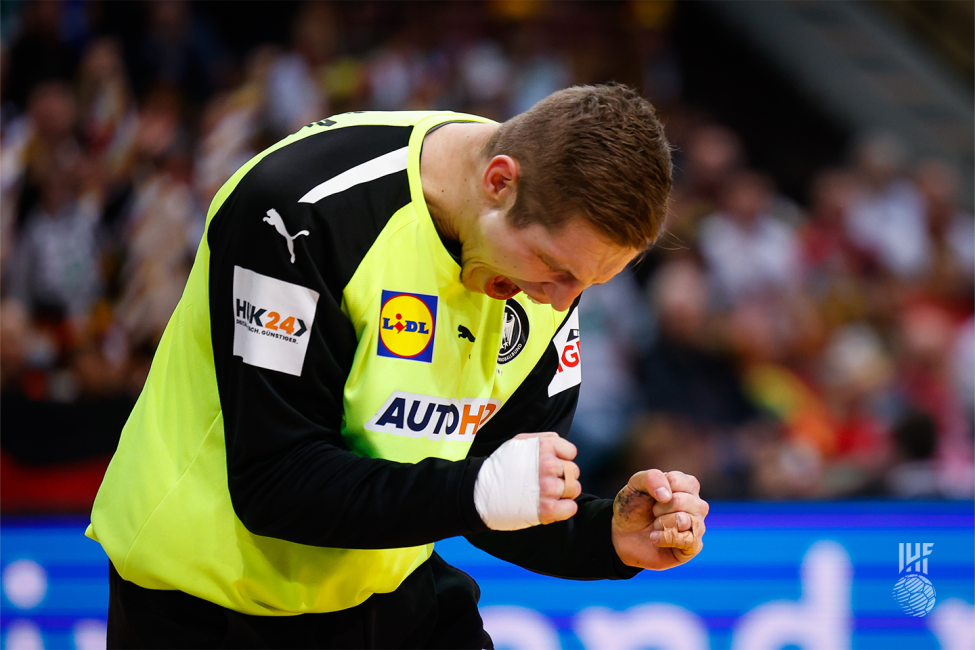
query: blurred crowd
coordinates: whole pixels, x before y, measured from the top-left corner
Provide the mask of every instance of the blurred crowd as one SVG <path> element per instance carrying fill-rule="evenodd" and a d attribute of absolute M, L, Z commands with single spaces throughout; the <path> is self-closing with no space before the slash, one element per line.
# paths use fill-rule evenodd
<path fill-rule="evenodd" d="M 550 3 L 539 0 L 412 4 L 375 2 L 282 4 L 292 12 L 290 35 L 281 42 L 253 42 L 240 54 L 222 44 L 227 38 L 196 4 L 175 0 L 139 4 L 140 23 L 123 35 L 105 27 L 114 2 L 13 2 L 3 18 L 0 60 L 0 390 L 5 476 L 110 456 L 128 412 L 141 389 L 156 345 L 179 298 L 202 234 L 209 200 L 237 168 L 260 150 L 315 119 L 350 110 L 452 109 L 504 120 L 565 85 L 616 80 L 637 86 L 658 107 L 675 148 L 676 184 L 666 234 L 636 267 L 582 297 L 585 379 L 574 428 L 587 490 L 606 493 L 631 471 L 652 466 L 695 473 L 709 498 L 832 498 L 852 496 L 971 497 L 974 491 L 973 454 L 975 224 L 959 204 L 958 172 L 940 160 L 915 160 L 893 133 L 864 134 L 853 139 L 846 159 L 812 177 L 806 197 L 779 194 L 772 171 L 752 169 L 739 135 L 681 99 L 681 68 L 668 42 L 673 2 Z M 245 2 L 240 12 L 274 12 L 273 6 Z M 8 482 L 2 507 L 18 509 Z"/>
<path fill-rule="evenodd" d="M 598 354 L 598 376 L 612 378 L 602 389 L 584 381 L 577 427 L 581 438 L 597 450 L 594 471 L 608 488 L 640 467 L 677 468 L 697 475 L 712 498 L 971 497 L 975 488 L 972 459 L 975 358 L 975 322 L 972 315 L 975 272 L 975 221 L 957 203 L 959 179 L 954 169 L 939 160 L 911 160 L 895 136 L 871 133 L 854 144 L 846 164 L 821 171 L 812 180 L 806 205 L 777 194 L 772 177 L 749 168 L 736 134 L 721 125 L 705 122 L 671 133 L 679 146 L 677 186 L 667 234 L 645 261 L 646 283 L 627 276 L 584 294 L 581 328 L 585 335 L 587 372 Z M 604 428 L 605 411 L 629 415 L 612 430 Z M 639 304 L 639 314 L 616 315 L 620 304 Z"/>

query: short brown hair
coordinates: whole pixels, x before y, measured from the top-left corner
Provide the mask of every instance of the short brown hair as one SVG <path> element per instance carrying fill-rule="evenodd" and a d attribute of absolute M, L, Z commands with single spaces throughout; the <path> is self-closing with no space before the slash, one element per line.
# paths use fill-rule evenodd
<path fill-rule="evenodd" d="M 508 216 L 511 224 L 520 228 L 538 222 L 555 231 L 572 215 L 580 215 L 613 243 L 641 250 L 651 246 L 661 231 L 672 181 L 671 149 L 652 105 L 627 85 L 572 86 L 552 94 L 527 111 L 504 122 L 486 145 L 487 156 L 509 155 L 519 162 L 520 170 L 515 203 Z"/>

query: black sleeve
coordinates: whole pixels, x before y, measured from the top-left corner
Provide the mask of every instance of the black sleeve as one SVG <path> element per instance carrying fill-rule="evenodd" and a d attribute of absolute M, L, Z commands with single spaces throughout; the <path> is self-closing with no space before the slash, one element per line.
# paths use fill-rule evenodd
<path fill-rule="evenodd" d="M 496 557 L 541 574 L 577 580 L 604 579 L 629 579 L 642 570 L 624 565 L 613 548 L 611 535 L 612 501 L 584 494 L 577 499 L 578 513 L 568 520 L 515 531 L 486 531 L 466 536 L 470 543 Z M 560 352 L 551 343 L 533 370 L 500 411 L 477 434 L 468 456 L 486 457 L 506 441 L 519 433 L 554 431 L 567 438 L 578 399 L 579 385 L 572 387 L 549 397 L 548 386 L 558 367 Z"/>
<path fill-rule="evenodd" d="M 486 529 L 473 504 L 473 486 L 483 458 L 470 458 L 457 462 L 433 458 L 414 464 L 360 457 L 348 451 L 341 436 L 343 390 L 357 344 L 355 331 L 340 307 L 343 288 L 389 216 L 410 199 L 405 171 L 362 184 L 312 205 L 297 202 L 310 188 L 352 166 L 407 145 L 410 129 L 399 127 L 350 127 L 301 139 L 264 157 L 236 186 L 214 216 L 208 229 L 211 332 L 218 387 L 224 419 L 230 496 L 237 515 L 250 532 L 304 544 L 342 548 L 390 548 L 417 545 Z M 293 338 L 309 337 L 299 376 L 251 364 L 234 355 L 235 318 L 251 319 L 263 305 L 244 304 L 246 297 L 233 295 L 235 267 L 319 293 L 312 323 L 291 324 Z M 293 261 L 286 241 L 264 217 L 272 208 L 283 219 L 289 233 L 309 232 L 293 239 Z"/>
<path fill-rule="evenodd" d="M 513 531 L 489 531 L 466 536 L 470 543 L 496 557 L 538 573 L 563 578 L 581 580 L 610 579 L 628 579 L 638 574 L 642 569 L 626 566 L 619 558 L 613 546 L 611 537 L 612 501 L 582 494 L 577 500 L 579 511 L 569 520 Z"/>

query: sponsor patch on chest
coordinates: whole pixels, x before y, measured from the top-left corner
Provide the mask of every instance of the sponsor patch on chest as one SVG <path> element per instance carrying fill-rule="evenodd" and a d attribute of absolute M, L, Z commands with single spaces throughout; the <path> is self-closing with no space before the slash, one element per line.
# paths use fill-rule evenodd
<path fill-rule="evenodd" d="M 282 281 L 235 265 L 233 284 L 234 332 L 233 353 L 249 365 L 300 376 L 310 337 L 309 332 L 315 316 L 319 294 L 311 289 Z"/>
<path fill-rule="evenodd" d="M 568 389 L 581 383 L 581 353 L 578 308 L 575 308 L 553 338 L 552 342 L 559 357 L 559 364 L 555 374 L 548 387 L 548 393 L 549 397 Z"/>
<path fill-rule="evenodd" d="M 399 391 L 394 391 L 382 406 L 363 427 L 370 431 L 433 440 L 470 441 L 481 427 L 489 420 L 501 405 L 500 399 L 475 399 L 471 398 L 451 399 Z"/>
<path fill-rule="evenodd" d="M 381 295 L 380 326 L 377 354 L 384 357 L 406 359 L 431 363 L 433 358 L 438 298 L 431 295 L 383 290 Z"/>

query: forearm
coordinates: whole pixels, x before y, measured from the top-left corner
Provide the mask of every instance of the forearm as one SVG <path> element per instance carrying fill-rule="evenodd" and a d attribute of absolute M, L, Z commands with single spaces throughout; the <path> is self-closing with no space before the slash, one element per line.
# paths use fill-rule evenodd
<path fill-rule="evenodd" d="M 639 573 L 640 569 L 628 567 L 620 561 L 613 546 L 611 535 L 612 501 L 583 495 L 576 500 L 579 506 L 577 514 L 568 520 L 516 531 L 488 531 L 466 536 L 472 544 L 494 556 L 535 572 L 562 578 L 581 580 L 608 579 L 627 579 Z"/>
<path fill-rule="evenodd" d="M 420 545 L 448 537 L 486 530 L 473 505 L 473 485 L 483 459 L 476 458 L 455 462 L 432 458 L 413 464 L 361 457 L 323 442 L 298 446 L 277 457 L 235 468 L 228 477 L 234 509 L 244 525 L 253 533 L 309 545 L 361 549 L 391 548 Z"/>

